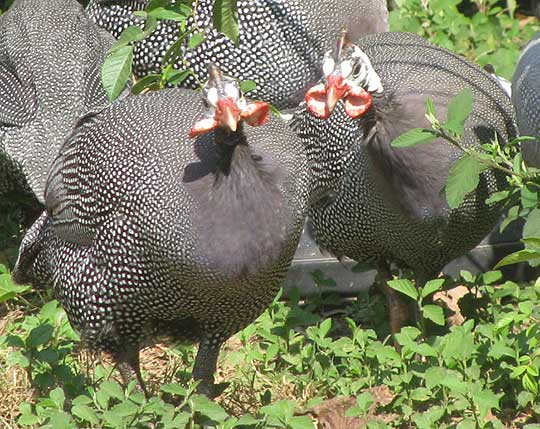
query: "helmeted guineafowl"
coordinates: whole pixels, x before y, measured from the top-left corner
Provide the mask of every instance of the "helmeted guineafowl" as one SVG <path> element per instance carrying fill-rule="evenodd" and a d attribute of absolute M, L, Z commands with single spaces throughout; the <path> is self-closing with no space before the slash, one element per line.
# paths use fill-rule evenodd
<path fill-rule="evenodd" d="M 17 280 L 52 284 L 73 325 L 81 331 L 88 344 L 112 353 L 126 378 L 134 371 L 140 381 L 138 352 L 146 340 L 165 335 L 177 340 L 200 340 L 193 377 L 202 381 L 201 392 L 210 393 L 220 346 L 227 338 L 253 321 L 273 299 L 290 264 L 302 230 L 308 203 L 309 187 L 307 158 L 300 140 L 281 119 L 268 117 L 268 105 L 262 102 L 246 103 L 233 79 L 222 77 L 218 69 L 212 68 L 212 78 L 203 91 L 205 108 L 198 93 L 185 89 L 169 89 L 123 100 L 97 114 L 86 117 L 63 147 L 51 170 L 46 192 L 46 211 L 23 240 L 14 276 Z"/>
<path fill-rule="evenodd" d="M 334 43 L 336 33 L 346 25 L 357 36 L 388 30 L 388 14 L 385 0 L 256 0 L 238 0 L 238 13 L 240 38 L 238 46 L 215 30 L 212 19 L 214 0 L 199 0 L 196 4 L 196 25 L 193 19 L 188 20 L 187 30 L 199 32 L 202 28 L 207 39 L 196 48 L 186 52 L 187 39 L 181 49 L 185 57 L 185 64 L 193 69 L 199 80 L 206 80 L 206 63 L 213 60 L 225 73 L 243 80 L 254 80 L 259 87 L 251 93 L 255 97 L 274 104 L 278 107 L 295 107 L 300 101 L 308 86 L 316 82 L 320 77 L 319 59 Z M 154 33 L 143 42 L 138 44 L 135 50 L 134 71 L 137 76 L 159 71 L 165 52 L 179 37 L 178 22 L 164 21 Z M 91 0 L 87 8 L 88 13 L 98 24 L 118 37 L 126 27 L 142 21 L 133 15 L 133 11 L 144 9 L 149 0 L 121 1 Z M 193 88 L 198 87 L 197 80 L 191 76 L 181 85 Z"/>
<path fill-rule="evenodd" d="M 524 49 L 521 55 L 515 72 L 512 81 L 512 100 L 515 107 L 520 135 L 537 137 L 540 136 L 540 35 L 536 35 L 528 44 Z M 525 141 L 521 143 L 523 158 L 527 165 L 540 168 L 540 142 L 536 140 L 534 141 Z"/>
<path fill-rule="evenodd" d="M 101 85 L 100 68 L 105 55 L 114 42 L 114 38 L 91 21 L 85 14 L 81 5 L 74 0 L 16 0 L 9 10 L 0 17 L 0 194 L 9 191 L 19 191 L 29 186 L 39 200 L 43 203 L 43 193 L 48 170 L 64 140 L 68 136 L 79 117 L 88 111 L 107 104 L 107 97 Z"/>
<path fill-rule="evenodd" d="M 414 269 L 418 285 L 436 276 L 446 263 L 472 249 L 494 226 L 500 214 L 500 207 L 485 204 L 486 197 L 497 191 L 504 182 L 492 171 L 482 172 L 479 188 L 456 209 L 449 209 L 443 189 L 451 167 L 461 155 L 459 150 L 442 140 L 409 148 L 392 148 L 391 142 L 407 130 L 417 127 L 431 127 L 425 116 L 427 96 L 433 100 L 439 118 L 444 121 L 449 101 L 463 88 L 470 88 L 474 95 L 473 111 L 466 123 L 464 144 L 475 146 L 488 141 L 496 134 L 502 144 L 516 135 L 515 119 L 509 98 L 495 81 L 481 68 L 446 50 L 435 46 L 418 36 L 406 33 L 383 33 L 362 37 L 355 46 L 342 34 L 336 50 L 325 55 L 323 67 L 325 79 L 306 93 L 306 101 L 295 113 L 293 124 L 306 145 L 314 177 L 314 203 L 310 208 L 309 215 L 316 240 L 319 245 L 339 257 L 347 256 L 355 260 L 374 263 L 386 280 L 389 275 L 389 262 Z M 383 282 L 383 289 L 388 299 L 392 331 L 397 333 L 408 314 L 400 295 Z"/>

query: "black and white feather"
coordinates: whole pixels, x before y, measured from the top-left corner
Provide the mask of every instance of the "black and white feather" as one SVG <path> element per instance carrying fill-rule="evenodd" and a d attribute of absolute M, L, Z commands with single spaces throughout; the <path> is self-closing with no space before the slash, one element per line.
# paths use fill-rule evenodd
<path fill-rule="evenodd" d="M 74 0 L 16 0 L 9 10 L 0 17 L 0 194 L 9 191 L 31 190 L 42 203 L 45 182 L 49 168 L 62 142 L 70 133 L 79 117 L 88 111 L 107 104 L 107 99 L 100 80 L 100 67 L 107 51 L 114 41 L 110 34 L 98 28 L 85 14 L 80 4 Z"/>
<path fill-rule="evenodd" d="M 200 81 L 207 80 L 206 64 L 211 60 L 227 74 L 243 80 L 254 80 L 258 88 L 250 94 L 254 97 L 274 104 L 279 108 L 296 107 L 308 85 L 317 81 L 320 76 L 319 61 L 325 51 L 331 47 L 339 31 L 347 26 L 355 37 L 376 32 L 388 31 L 388 14 L 385 0 L 238 0 L 238 10 L 240 37 L 238 46 L 217 31 L 212 23 L 214 0 L 198 0 L 195 18 L 188 21 L 187 30 L 204 29 L 205 41 L 195 49 L 187 51 L 187 40 L 181 47 L 187 65 L 192 68 Z M 149 73 L 159 71 L 165 53 L 178 37 L 178 23 L 163 21 L 159 28 L 135 49 L 134 71 L 137 76 L 143 76 Z M 133 15 L 133 11 L 143 9 L 148 0 L 116 1 L 91 0 L 87 8 L 88 15 L 117 38 L 126 27 L 141 21 Z M 182 85 L 196 89 L 197 81 L 190 76 Z"/>

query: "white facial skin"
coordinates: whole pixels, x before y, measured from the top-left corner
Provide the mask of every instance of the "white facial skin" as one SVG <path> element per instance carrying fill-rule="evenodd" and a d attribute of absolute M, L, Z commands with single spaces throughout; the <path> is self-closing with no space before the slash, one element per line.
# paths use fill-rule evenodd
<path fill-rule="evenodd" d="M 326 53 L 323 62 L 323 73 L 326 78 L 332 75 L 340 75 L 343 79 L 345 84 L 351 87 L 361 87 L 371 93 L 375 92 L 379 93 L 383 92 L 383 88 L 381 80 L 375 71 L 368 56 L 356 45 L 351 46 L 352 51 L 350 55 L 350 59 L 345 59 L 338 63 L 336 69 L 336 64 L 331 51 Z"/>

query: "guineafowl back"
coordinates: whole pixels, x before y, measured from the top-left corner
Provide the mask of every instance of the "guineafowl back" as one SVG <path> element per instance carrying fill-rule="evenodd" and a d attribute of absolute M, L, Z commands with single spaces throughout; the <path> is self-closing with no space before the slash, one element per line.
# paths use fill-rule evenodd
<path fill-rule="evenodd" d="M 390 147 L 394 139 L 411 128 L 431 126 L 425 117 L 427 96 L 433 100 L 438 117 L 445 122 L 449 102 L 461 89 L 470 88 L 474 95 L 473 110 L 465 125 L 464 144 L 469 146 L 487 142 L 496 136 L 502 144 L 516 135 L 515 119 L 509 98 L 486 72 L 459 56 L 433 45 L 416 35 L 405 33 L 385 33 L 367 36 L 356 43 L 370 59 L 385 89 L 382 94 L 373 93 L 373 107 L 365 116 L 355 120 L 348 117 L 341 101 L 328 120 L 316 118 L 302 107 L 296 115 L 295 126 L 306 144 L 313 167 L 316 201 L 310 210 L 317 241 L 324 247 L 338 255 L 366 261 L 389 259 L 413 267 L 427 276 L 434 276 L 449 261 L 473 248 L 493 227 L 500 214 L 500 207 L 487 205 L 484 200 L 503 186 L 504 179 L 490 170 L 482 173 L 478 190 L 470 195 L 457 209 L 448 209 L 444 188 L 450 169 L 461 155 L 460 151 L 440 138 L 432 143 L 401 149 Z"/>
<path fill-rule="evenodd" d="M 386 0 L 342 0 L 338 1 L 292 0 L 283 1 L 269 0 L 238 0 L 239 41 L 238 46 L 215 29 L 212 21 L 214 0 L 201 0 L 196 3 L 196 24 L 193 18 L 188 21 L 187 30 L 203 31 L 205 40 L 194 49 L 187 51 L 187 39 L 181 46 L 181 51 L 186 60 L 185 64 L 193 69 L 198 79 L 203 81 L 207 78 L 206 65 L 211 60 L 226 74 L 235 76 L 241 80 L 254 80 L 258 85 L 252 96 L 272 103 L 279 107 L 292 107 L 297 105 L 306 87 L 320 77 L 318 62 L 326 50 L 330 49 L 337 34 L 344 27 L 349 27 L 356 36 L 388 30 Z M 159 71 L 166 51 L 179 38 L 178 24 L 170 21 L 163 21 L 154 33 L 141 43 L 137 44 L 135 51 L 134 70 L 136 75 L 140 76 Z M 101 4 L 99 0 L 91 0 L 87 9 L 89 14 L 98 24 L 118 37 L 127 26 L 142 22 L 133 16 L 133 11 L 143 9 L 149 1 L 119 1 L 117 5 Z M 197 79 L 190 75 L 181 85 L 193 88 L 198 86 Z M 177 67 L 185 67 L 179 62 Z"/>
<path fill-rule="evenodd" d="M 107 51 L 115 40 L 87 18 L 80 4 L 73 0 L 17 0 L 6 13 L 0 17 L 0 163 L 0 193 L 10 190 L 19 190 L 27 183 L 39 200 L 43 201 L 43 192 L 47 171 L 63 140 L 67 137 L 78 118 L 87 111 L 107 104 L 107 99 L 100 80 L 100 67 Z"/>
<path fill-rule="evenodd" d="M 512 100 L 516 110 L 517 118 L 520 134 L 524 136 L 532 136 L 536 137 L 540 135 L 540 35 L 536 35 L 524 49 L 520 57 L 512 82 Z M 536 167 L 540 167 L 540 143 L 537 140 L 521 143 L 523 158 L 528 165 Z"/>
<path fill-rule="evenodd" d="M 307 160 L 299 139 L 276 117 L 262 127 L 245 127 L 244 140 L 237 143 L 231 135 L 219 136 L 219 130 L 189 140 L 190 126 L 205 113 L 199 95 L 189 90 L 164 90 L 155 93 L 125 99 L 100 113 L 82 118 L 78 128 L 63 147 L 51 170 L 46 193 L 48 216 L 23 245 L 19 266 L 38 277 L 37 282 L 51 283 L 74 324 L 84 330 L 89 343 L 111 349 L 111 343 L 124 338 L 138 344 L 156 329 L 162 334 L 168 332 L 164 324 L 174 328 L 190 326 L 187 330 L 196 337 L 202 332 L 225 338 L 252 321 L 273 299 L 295 251 L 302 228 L 307 203 L 308 183 Z"/>

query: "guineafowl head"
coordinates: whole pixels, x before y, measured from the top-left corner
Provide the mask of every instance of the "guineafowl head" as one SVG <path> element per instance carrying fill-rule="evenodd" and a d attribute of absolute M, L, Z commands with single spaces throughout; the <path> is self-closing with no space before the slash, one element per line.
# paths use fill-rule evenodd
<path fill-rule="evenodd" d="M 324 77 L 324 81 L 313 87 L 306 94 L 306 101 L 309 111 L 316 116 L 326 120 L 330 116 L 339 100 L 343 100 L 346 114 L 353 119 L 363 116 L 372 107 L 372 93 L 382 93 L 383 89 L 381 81 L 374 69 L 367 55 L 357 46 L 348 39 L 347 31 L 343 30 L 339 38 L 335 50 L 326 52 L 322 65 Z"/>
<path fill-rule="evenodd" d="M 269 107 L 268 103 L 257 101 L 248 103 L 241 92 L 238 82 L 234 79 L 224 76 L 218 67 L 211 65 L 209 67 L 209 80 L 203 89 L 203 101 L 207 109 L 204 117 L 196 122 L 190 130 L 190 137 L 195 137 L 199 135 L 210 131 L 219 129 L 234 133 L 241 129 L 242 122 L 246 122 L 252 126 L 257 126 L 265 124 L 269 118 Z M 231 139 L 226 141 L 235 141 Z"/>

